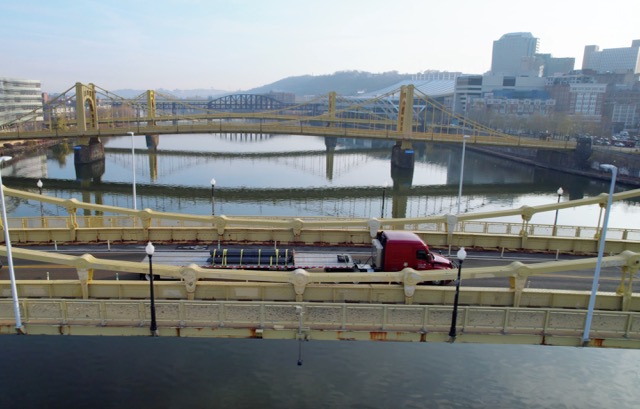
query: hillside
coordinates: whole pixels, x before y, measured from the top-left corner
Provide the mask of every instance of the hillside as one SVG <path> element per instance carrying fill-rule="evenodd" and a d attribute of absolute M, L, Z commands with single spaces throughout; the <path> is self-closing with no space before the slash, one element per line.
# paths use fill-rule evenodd
<path fill-rule="evenodd" d="M 286 92 L 293 93 L 299 96 L 325 94 L 331 91 L 335 91 L 340 95 L 355 95 L 359 93 L 372 91 L 387 87 L 406 79 L 410 79 L 413 74 L 400 74 L 395 71 L 378 74 L 359 71 L 343 71 L 328 75 L 315 76 L 308 75 L 285 78 L 276 82 L 246 91 L 252 93 Z"/>
<path fill-rule="evenodd" d="M 161 88 L 155 91 L 165 94 L 173 95 L 175 97 L 183 99 L 187 98 L 200 99 L 207 99 L 211 97 L 217 98 L 219 96 L 229 94 L 229 91 L 220 90 L 211 88 L 207 89 L 193 89 L 181 90 L 179 89 L 169 90 Z M 146 91 L 144 90 L 121 89 L 112 92 L 115 94 L 124 98 L 134 98 Z"/>
<path fill-rule="evenodd" d="M 233 93 L 252 93 L 259 94 L 273 92 L 285 92 L 292 93 L 298 96 L 313 95 L 322 95 L 334 90 L 340 95 L 356 95 L 360 93 L 374 91 L 391 86 L 401 81 L 412 78 L 413 74 L 401 74 L 396 71 L 381 73 L 374 73 L 359 71 L 340 71 L 329 75 L 308 75 L 288 77 L 263 86 L 243 91 L 233 92 L 210 88 L 206 89 L 173 90 L 159 89 L 155 91 L 172 95 L 178 98 L 200 98 L 205 99 L 214 98 Z M 144 92 L 143 90 L 121 89 L 113 92 L 117 95 L 124 98 L 133 98 Z"/>

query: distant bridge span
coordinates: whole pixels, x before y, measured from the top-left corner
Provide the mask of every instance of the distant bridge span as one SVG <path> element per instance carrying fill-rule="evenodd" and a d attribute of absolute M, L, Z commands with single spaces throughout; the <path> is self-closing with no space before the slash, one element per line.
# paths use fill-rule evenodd
<path fill-rule="evenodd" d="M 305 103 L 295 104 L 282 102 L 272 97 L 248 94 L 229 95 L 215 100 L 190 101 L 182 100 L 150 90 L 133 99 L 125 99 L 92 84 L 77 83 L 43 107 L 6 125 L 0 136 L 0 140 L 119 136 L 132 132 L 146 135 L 212 133 L 239 133 L 284 134 L 377 139 L 401 142 L 406 149 L 412 141 L 428 141 L 446 143 L 461 143 L 464 135 L 469 135 L 468 144 L 562 150 L 575 150 L 576 141 L 533 138 L 506 134 L 449 111 L 443 104 L 416 90 L 410 85 L 373 98 L 341 97 L 332 92 Z M 44 121 L 35 121 L 44 116 Z"/>

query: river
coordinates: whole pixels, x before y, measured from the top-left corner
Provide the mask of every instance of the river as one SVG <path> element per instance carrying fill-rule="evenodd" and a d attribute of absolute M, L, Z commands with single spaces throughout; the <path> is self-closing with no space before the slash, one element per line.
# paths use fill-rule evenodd
<path fill-rule="evenodd" d="M 18 408 L 276 408 L 541 408 L 636 408 L 640 399 L 638 365 L 640 351 L 536 346 L 320 341 L 309 341 L 302 344 L 302 365 L 298 366 L 298 346 L 296 341 L 159 338 L 138 338 L 31 336 L 1 336 L 0 343 L 3 368 L 0 372 L 0 405 L 3 409 Z"/>
<path fill-rule="evenodd" d="M 425 408 L 636 408 L 640 399 L 638 366 L 640 351 L 630 350 L 534 346 L 371 342 L 308 341 L 302 344 L 302 366 L 298 366 L 299 344 L 295 341 L 209 339 L 28 336 L 0 336 L 0 405 L 1 409 L 41 407 L 88 408 Z M 418 149 L 414 173 L 399 175 L 391 173 L 388 147 L 369 148 L 365 142 L 340 141 L 333 154 L 327 151 L 323 138 L 284 136 L 183 135 L 160 137 L 157 152 L 148 151 L 142 139 L 136 139 L 135 161 L 138 208 L 206 214 L 216 214 L 239 215 L 345 216 L 380 217 L 385 193 L 385 217 L 456 213 L 459 175 L 460 147 L 428 146 Z M 564 187 L 563 201 L 607 193 L 609 184 L 484 156 L 467 149 L 461 207 L 464 212 L 496 210 L 558 201 L 556 188 Z M 87 171 L 73 167 L 73 151 L 52 151 L 14 164 L 3 170 L 4 185 L 36 191 L 35 180 L 43 180 L 43 193 L 59 197 L 75 197 L 111 205 L 133 207 L 131 140 L 126 137 L 105 140 L 106 158 L 103 166 Z M 609 226 L 640 228 L 638 201 L 615 203 Z M 560 211 L 558 224 L 596 225 L 598 207 Z M 9 217 L 40 214 L 39 203 L 8 198 Z M 554 213 L 534 216 L 533 223 L 553 223 Z M 64 214 L 64 210 L 47 205 L 41 210 L 47 215 Z M 211 192 L 210 178 L 216 178 L 215 191 Z"/>
<path fill-rule="evenodd" d="M 414 217 L 457 213 L 461 150 L 459 145 L 417 145 L 414 172 L 396 172 L 390 165 L 391 145 L 375 147 L 375 142 L 360 140 L 339 140 L 335 150 L 327 149 L 324 138 L 289 135 L 214 135 L 170 135 L 157 137 L 157 151 L 146 147 L 144 135 L 135 138 L 136 207 L 160 211 L 208 214 L 212 212 L 211 178 L 216 181 L 213 197 L 215 214 L 236 215 L 361 217 Z M 73 150 L 48 152 L 13 164 L 2 171 L 6 186 L 37 191 L 36 180 L 42 178 L 44 194 L 130 208 L 134 207 L 132 189 L 133 181 L 131 139 L 127 137 L 103 138 L 106 152 L 104 161 L 93 166 L 73 166 Z M 609 192 L 609 183 L 538 168 L 477 153 L 467 147 L 460 208 L 463 213 L 506 209 L 557 202 L 557 188 L 563 188 L 562 202 Z M 597 226 L 600 208 L 596 205 L 559 211 L 557 225 Z M 14 199 L 8 203 L 9 216 L 61 215 L 65 215 L 64 209 L 46 204 L 41 210 L 38 203 Z M 640 220 L 640 200 L 614 203 L 609 222 L 609 227 L 629 227 L 629 219 Z M 534 214 L 531 223 L 554 224 L 555 212 Z M 522 221 L 517 215 L 500 221 Z M 617 190 L 626 189 L 618 184 Z"/>

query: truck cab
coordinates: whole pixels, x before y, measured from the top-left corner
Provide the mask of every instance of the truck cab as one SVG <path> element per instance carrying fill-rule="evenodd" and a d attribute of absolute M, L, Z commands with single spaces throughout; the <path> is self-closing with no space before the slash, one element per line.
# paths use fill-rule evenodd
<path fill-rule="evenodd" d="M 383 231 L 378 233 L 373 242 L 375 269 L 379 271 L 400 271 L 406 267 L 412 268 L 416 270 L 449 269 L 453 268 L 451 261 L 444 257 L 431 253 L 428 246 L 419 236 L 412 232 L 402 231 Z"/>

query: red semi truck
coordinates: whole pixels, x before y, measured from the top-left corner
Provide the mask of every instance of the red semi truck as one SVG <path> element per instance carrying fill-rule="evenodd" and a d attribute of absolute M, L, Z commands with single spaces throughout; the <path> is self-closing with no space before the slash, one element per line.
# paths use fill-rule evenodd
<path fill-rule="evenodd" d="M 211 256 L 207 261 L 209 268 L 277 270 L 292 270 L 300 268 L 311 271 L 383 271 L 392 272 L 399 271 L 407 267 L 417 270 L 449 269 L 453 268 L 452 262 L 445 257 L 430 252 L 428 245 L 413 232 L 399 231 L 381 231 L 374 237 L 371 255 L 365 263 L 354 259 L 350 254 L 331 252 L 318 252 L 296 251 L 289 249 L 267 248 L 268 249 L 252 248 L 243 249 L 235 248 L 217 248 L 210 251 Z"/>
<path fill-rule="evenodd" d="M 406 267 L 412 268 L 416 270 L 452 269 L 453 265 L 451 261 L 445 257 L 430 252 L 428 245 L 413 232 L 399 231 L 383 231 L 378 233 L 376 237 L 373 241 L 373 246 L 375 254 L 374 267 L 375 271 L 386 271 L 390 272 L 399 271 Z"/>

